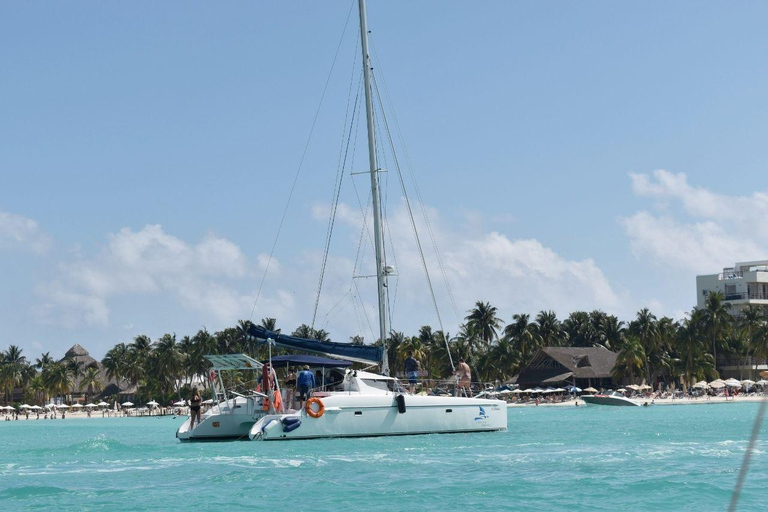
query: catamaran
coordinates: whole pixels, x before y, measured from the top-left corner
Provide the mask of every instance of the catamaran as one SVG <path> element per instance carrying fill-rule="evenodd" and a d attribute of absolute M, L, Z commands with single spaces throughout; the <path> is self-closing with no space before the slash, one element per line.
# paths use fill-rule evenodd
<path fill-rule="evenodd" d="M 504 400 L 451 396 L 412 395 L 403 389 L 396 378 L 390 377 L 385 346 L 387 335 L 387 280 L 393 269 L 385 261 L 379 184 L 375 129 L 372 85 L 365 0 L 358 0 L 367 127 L 368 151 L 372 202 L 378 307 L 379 333 L 383 346 L 336 343 L 300 338 L 270 331 L 261 326 L 249 325 L 248 334 L 252 339 L 304 352 L 339 358 L 381 368 L 379 373 L 350 369 L 345 370 L 342 382 L 334 389 L 314 393 L 303 408 L 276 412 L 271 390 L 258 394 L 241 395 L 219 403 L 216 414 L 205 418 L 191 430 L 180 428 L 177 437 L 190 440 L 198 437 L 198 432 L 213 432 L 215 427 L 222 433 L 225 423 L 222 416 L 229 414 L 240 418 L 228 423 L 227 429 L 238 435 L 248 426 L 248 437 L 253 440 L 281 440 L 491 431 L 505 430 L 507 426 L 507 408 Z"/>

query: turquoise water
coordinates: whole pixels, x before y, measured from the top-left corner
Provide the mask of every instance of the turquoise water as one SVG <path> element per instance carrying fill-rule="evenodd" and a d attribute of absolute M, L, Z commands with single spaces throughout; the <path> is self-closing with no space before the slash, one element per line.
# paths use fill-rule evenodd
<path fill-rule="evenodd" d="M 0 508 L 11 511 L 89 511 L 210 510 L 217 512 L 268 509 L 297 511 L 382 510 L 457 510 L 461 509 L 583 511 L 727 510 L 759 404 L 747 403 L 637 408 L 510 408 L 508 432 L 280 442 L 179 443 L 173 435 L 181 419 L 159 418 L 78 419 L 0 422 Z M 768 485 L 768 426 L 764 425 L 738 510 L 761 510 Z"/>

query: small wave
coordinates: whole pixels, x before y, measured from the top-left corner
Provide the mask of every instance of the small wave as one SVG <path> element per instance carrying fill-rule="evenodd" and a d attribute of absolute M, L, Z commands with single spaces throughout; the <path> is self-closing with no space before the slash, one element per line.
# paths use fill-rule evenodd
<path fill-rule="evenodd" d="M 0 491 L 0 500 L 11 499 L 24 499 L 32 497 L 38 498 L 48 496 L 53 496 L 61 494 L 65 494 L 69 492 L 67 489 L 53 486 L 20 486 L 18 487 L 13 487 Z"/>

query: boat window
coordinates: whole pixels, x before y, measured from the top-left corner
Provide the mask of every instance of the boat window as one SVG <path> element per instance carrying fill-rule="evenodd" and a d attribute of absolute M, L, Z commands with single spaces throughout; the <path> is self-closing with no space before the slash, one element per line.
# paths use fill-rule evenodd
<path fill-rule="evenodd" d="M 364 383 L 368 386 L 386 391 L 395 391 L 395 381 L 390 379 L 384 379 L 380 380 L 374 379 L 362 379 Z"/>

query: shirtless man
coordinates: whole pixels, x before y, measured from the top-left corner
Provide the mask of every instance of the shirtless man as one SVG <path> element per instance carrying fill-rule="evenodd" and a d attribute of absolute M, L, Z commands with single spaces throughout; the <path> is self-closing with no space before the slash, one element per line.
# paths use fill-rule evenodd
<path fill-rule="evenodd" d="M 464 360 L 461 357 L 455 373 L 459 377 L 458 386 L 459 393 L 464 392 L 465 395 L 471 397 L 473 396 L 470 386 L 471 380 L 471 373 L 470 368 Z"/>

